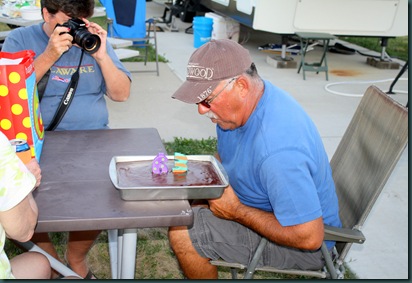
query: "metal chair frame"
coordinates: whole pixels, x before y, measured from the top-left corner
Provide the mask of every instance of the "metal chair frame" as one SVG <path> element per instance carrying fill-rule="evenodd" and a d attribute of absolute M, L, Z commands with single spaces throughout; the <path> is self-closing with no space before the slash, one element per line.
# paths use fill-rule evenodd
<path fill-rule="evenodd" d="M 130 72 L 136 73 L 143 72 L 156 72 L 157 76 L 159 76 L 159 62 L 157 44 L 157 37 L 156 33 L 157 27 L 157 23 L 155 19 L 151 18 L 146 20 L 147 27 L 146 30 L 146 36 L 142 38 L 128 38 L 118 37 L 118 38 L 130 40 L 133 42 L 133 47 L 141 47 L 145 48 L 145 55 L 143 56 L 145 60 L 144 63 L 145 67 L 147 65 L 148 57 L 148 49 L 151 45 L 154 49 L 155 53 L 155 62 L 156 66 L 155 70 L 131 70 Z M 107 17 L 107 25 L 108 25 L 107 29 L 112 37 L 116 38 L 114 36 L 113 19 Z"/>

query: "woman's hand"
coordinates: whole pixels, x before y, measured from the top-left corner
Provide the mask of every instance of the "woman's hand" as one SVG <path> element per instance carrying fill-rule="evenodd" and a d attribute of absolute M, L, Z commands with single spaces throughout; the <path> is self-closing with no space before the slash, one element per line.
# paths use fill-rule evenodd
<path fill-rule="evenodd" d="M 63 26 L 57 26 L 53 31 L 50 36 L 48 44 L 43 54 L 46 54 L 53 62 L 57 61 L 60 57 L 60 56 L 66 52 L 72 47 L 72 43 L 73 37 L 69 34 L 69 30 L 67 27 Z"/>
<path fill-rule="evenodd" d="M 31 173 L 35 176 L 36 180 L 35 188 L 36 188 L 40 185 L 41 181 L 41 169 L 36 159 L 34 157 L 30 162 L 26 164 L 26 166 Z"/>
<path fill-rule="evenodd" d="M 93 22 L 88 21 L 86 18 L 81 19 L 85 22 L 89 32 L 98 36 L 100 37 L 101 43 L 100 47 L 97 52 L 96 52 L 90 55 L 93 57 L 98 61 L 103 59 L 108 55 L 106 51 L 107 31 L 105 30 L 99 25 Z"/>

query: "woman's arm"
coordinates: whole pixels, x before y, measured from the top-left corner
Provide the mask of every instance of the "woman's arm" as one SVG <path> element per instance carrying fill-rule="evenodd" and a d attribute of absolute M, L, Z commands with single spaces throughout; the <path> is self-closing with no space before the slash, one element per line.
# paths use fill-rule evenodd
<path fill-rule="evenodd" d="M 18 204 L 12 208 L 6 211 L 0 212 L 0 221 L 8 237 L 15 240 L 22 242 L 29 241 L 32 237 L 35 228 L 37 223 L 38 213 L 38 209 L 34 199 L 31 193 Z"/>
<path fill-rule="evenodd" d="M 129 78 L 122 70 L 118 69 L 112 59 L 107 52 L 106 48 L 107 38 L 107 31 L 105 30 L 96 23 L 90 22 L 86 19 L 83 19 L 86 23 L 90 32 L 99 36 L 101 40 L 101 45 L 98 51 L 91 55 L 97 62 L 101 69 L 106 86 L 107 91 L 106 94 L 108 97 L 114 101 L 122 102 L 127 100 L 130 95 L 131 82 Z"/>

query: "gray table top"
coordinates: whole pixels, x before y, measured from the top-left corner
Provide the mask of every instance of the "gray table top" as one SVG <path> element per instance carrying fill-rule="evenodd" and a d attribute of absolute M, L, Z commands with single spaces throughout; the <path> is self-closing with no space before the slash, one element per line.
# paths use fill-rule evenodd
<path fill-rule="evenodd" d="M 140 129 L 124 129 L 73 131 L 62 131 L 46 132 L 40 162 L 42 173 L 42 182 L 39 188 L 34 191 L 34 196 L 39 208 L 39 217 L 36 232 L 47 232 L 89 230 L 97 230 L 190 225 L 193 221 L 193 216 L 188 200 L 140 201 L 124 201 L 120 198 L 120 194 L 113 185 L 109 176 L 109 163 L 113 156 L 134 155 L 155 155 L 160 152 L 166 152 L 156 128 L 142 128 Z"/>

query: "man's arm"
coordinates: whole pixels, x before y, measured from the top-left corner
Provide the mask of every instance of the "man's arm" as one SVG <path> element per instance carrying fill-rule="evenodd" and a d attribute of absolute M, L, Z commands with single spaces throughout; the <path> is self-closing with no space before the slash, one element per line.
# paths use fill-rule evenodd
<path fill-rule="evenodd" d="M 272 212 L 268 212 L 255 208 L 247 206 L 241 203 L 230 185 L 225 190 L 221 198 L 217 199 L 209 200 L 210 210 L 218 217 L 229 220 L 235 221 L 246 226 L 255 231 L 269 240 L 278 244 L 306 250 L 316 250 L 321 246 L 324 235 L 324 229 L 322 217 L 316 219 L 302 224 L 291 226 L 282 226 Z"/>

